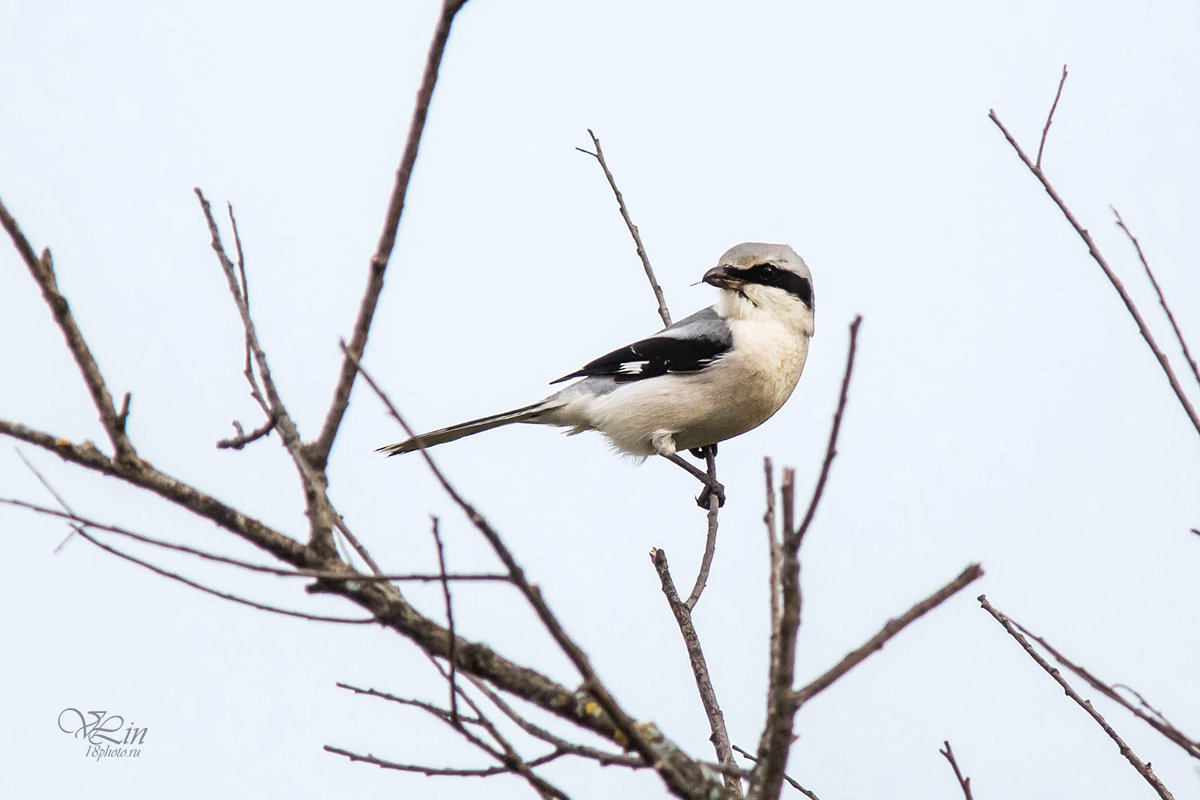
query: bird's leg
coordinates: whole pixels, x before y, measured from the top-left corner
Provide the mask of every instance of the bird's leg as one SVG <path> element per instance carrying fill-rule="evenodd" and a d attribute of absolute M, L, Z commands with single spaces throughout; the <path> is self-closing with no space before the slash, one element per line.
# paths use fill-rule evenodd
<path fill-rule="evenodd" d="M 718 505 L 723 507 L 725 500 L 724 486 L 716 480 L 715 460 L 716 450 L 716 445 L 710 445 L 702 448 L 696 448 L 690 452 L 699 457 L 705 458 L 708 468 L 707 472 L 703 471 L 685 460 L 677 454 L 663 457 L 676 464 L 695 477 L 704 484 L 704 488 L 695 501 L 701 508 L 708 509 L 710 499 L 714 494 L 718 499 Z"/>

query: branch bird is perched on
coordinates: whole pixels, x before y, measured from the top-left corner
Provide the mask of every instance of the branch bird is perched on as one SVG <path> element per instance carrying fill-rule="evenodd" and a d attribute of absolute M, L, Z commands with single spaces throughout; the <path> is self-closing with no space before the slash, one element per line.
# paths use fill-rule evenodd
<path fill-rule="evenodd" d="M 380 449 L 390 455 L 417 451 L 511 423 L 532 423 L 569 427 L 571 434 L 593 429 L 605 434 L 617 449 L 635 456 L 663 455 L 672 458 L 678 450 L 697 450 L 747 432 L 769 419 L 791 395 L 801 374 L 814 330 L 813 294 L 810 271 L 802 259 L 786 244 L 743 243 L 729 249 L 701 280 L 722 290 L 717 304 L 678 321 L 654 335 L 604 355 L 554 382 L 581 379 L 533 405 L 435 430 Z"/>

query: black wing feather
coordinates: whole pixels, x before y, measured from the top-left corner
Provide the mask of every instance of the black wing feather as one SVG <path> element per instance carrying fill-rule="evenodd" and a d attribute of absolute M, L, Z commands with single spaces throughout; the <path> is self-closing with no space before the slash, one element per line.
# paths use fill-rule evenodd
<path fill-rule="evenodd" d="M 557 383 L 577 377 L 608 376 L 620 383 L 660 376 L 668 373 L 697 372 L 710 365 L 732 347 L 732 338 L 727 327 L 712 309 L 706 309 L 675 324 L 661 333 L 613 351 L 590 362 L 581 368 L 552 382 Z M 672 335 L 667 332 L 676 332 L 681 335 Z"/>

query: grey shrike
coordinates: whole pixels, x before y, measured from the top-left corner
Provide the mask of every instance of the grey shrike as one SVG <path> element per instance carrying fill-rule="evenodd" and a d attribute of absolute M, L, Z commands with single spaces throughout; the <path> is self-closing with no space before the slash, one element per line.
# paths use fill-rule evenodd
<path fill-rule="evenodd" d="M 729 249 L 701 280 L 722 290 L 717 304 L 678 321 L 654 335 L 603 356 L 551 383 L 581 378 L 556 393 L 532 405 L 435 430 L 379 449 L 391 456 L 427 448 L 511 423 L 532 423 L 569 427 L 571 434 L 593 429 L 606 435 L 616 449 L 635 456 L 674 456 L 678 450 L 697 450 L 752 430 L 776 413 L 793 392 L 803 369 L 814 328 L 813 292 L 809 267 L 788 245 L 745 242 Z"/>

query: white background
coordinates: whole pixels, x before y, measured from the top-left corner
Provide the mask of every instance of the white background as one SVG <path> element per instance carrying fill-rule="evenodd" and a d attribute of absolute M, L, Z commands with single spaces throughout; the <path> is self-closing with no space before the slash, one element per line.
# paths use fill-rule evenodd
<path fill-rule="evenodd" d="M 1200 349 L 1200 286 L 1195 253 L 1200 22 L 1193 2 L 597 4 L 474 1 L 455 24 L 366 362 L 417 427 L 435 427 L 540 399 L 546 381 L 659 326 L 640 266 L 598 166 L 575 149 L 599 134 L 677 318 L 713 301 L 712 288 L 692 285 L 728 246 L 746 240 L 790 242 L 813 268 L 818 330 L 798 392 L 773 421 L 721 447 L 720 471 L 729 489 L 716 564 L 696 618 L 733 741 L 753 751 L 764 713 L 766 605 L 762 457 L 795 466 L 805 502 L 822 455 L 854 314 L 865 315 L 849 411 L 832 481 L 803 553 L 804 620 L 798 652 L 804 681 L 976 559 L 988 574 L 801 711 L 789 772 L 824 798 L 959 796 L 939 745 L 949 738 L 979 797 L 1117 798 L 1153 796 L 1116 749 L 973 601 L 979 592 L 1107 679 L 1131 684 L 1193 736 L 1200 730 L 1195 582 L 1200 559 L 1200 443 L 1116 296 L 1065 222 L 986 116 L 990 106 L 1033 151 L 1064 62 L 1071 72 L 1045 151 L 1046 169 L 1175 351 L 1109 203 L 1135 228 L 1193 344 Z M 191 187 L 234 204 L 246 249 L 253 307 L 275 376 L 305 436 L 319 429 L 375 245 L 436 11 L 435 3 L 269 4 L 14 3 L 0 32 L 0 194 L 37 247 L 52 247 L 60 281 L 116 396 L 133 391 L 130 431 L 144 458 L 297 537 L 305 534 L 298 480 L 274 437 L 239 453 L 213 449 L 235 420 L 260 422 L 241 376 L 241 332 Z M 303 623 L 234 606 L 146 572 L 75 539 L 55 556 L 65 525 L 4 507 L 2 774 L 9 797 L 416 796 L 529 796 L 520 780 L 427 779 L 353 764 L 320 749 L 329 743 L 413 763 L 483 765 L 430 716 L 336 689 L 335 680 L 441 701 L 445 688 L 413 645 L 372 627 Z M 568 439 L 547 428 L 511 427 L 437 450 L 443 468 L 501 531 L 627 709 L 705 759 L 713 754 L 682 646 L 646 552 L 665 547 L 680 585 L 694 574 L 705 528 L 692 479 L 666 463 L 629 464 L 594 435 Z M 391 571 L 433 569 L 429 514 L 441 516 L 452 569 L 491 568 L 484 545 L 413 457 L 384 461 L 372 449 L 402 437 L 360 385 L 332 457 L 332 496 L 357 534 Z M 0 415 L 75 440 L 105 441 L 77 371 L 21 260 L 0 246 Z M 253 550 L 151 497 L 20 446 L 77 510 L 167 539 L 248 557 Z M 458 628 L 572 686 L 577 678 L 511 591 L 487 585 L 455 591 Z M 66 707 L 106 710 L 150 731 L 139 759 L 96 763 L 54 721 Z M 149 553 L 158 563 L 259 600 L 329 614 L 356 610 L 306 596 L 301 585 Z M 1195 762 L 1127 714 L 1097 703 L 1179 798 L 1200 794 Z M 657 777 L 567 762 L 545 771 L 574 797 L 665 793 Z M 0 495 L 52 502 L 11 448 L 0 449 Z M 409 592 L 425 613 L 441 618 L 438 589 Z"/>

